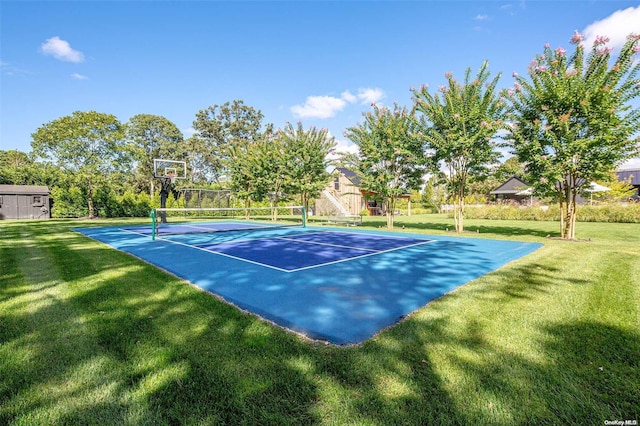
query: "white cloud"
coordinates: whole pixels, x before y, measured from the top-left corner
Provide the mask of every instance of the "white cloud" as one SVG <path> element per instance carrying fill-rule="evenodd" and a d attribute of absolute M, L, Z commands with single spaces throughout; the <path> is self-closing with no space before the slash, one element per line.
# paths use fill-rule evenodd
<path fill-rule="evenodd" d="M 362 88 L 358 89 L 358 93 L 357 97 L 360 99 L 362 104 L 367 104 L 376 103 L 385 97 L 384 93 L 381 89 L 377 88 Z"/>
<path fill-rule="evenodd" d="M 359 154 L 359 147 L 352 143 L 347 140 L 343 140 L 335 138 L 336 145 L 332 153 L 327 156 L 327 159 L 332 160 L 337 160 L 342 157 L 343 154 L 351 153 L 352 154 Z"/>
<path fill-rule="evenodd" d="M 88 77 L 84 75 L 77 73 L 72 73 L 71 76 L 74 79 L 80 80 L 84 80 L 88 79 Z"/>
<path fill-rule="evenodd" d="M 330 96 L 308 96 L 304 104 L 291 107 L 291 111 L 297 118 L 321 118 L 321 119 L 333 117 L 346 106 L 347 102 L 343 99 Z"/>
<path fill-rule="evenodd" d="M 46 42 L 41 45 L 40 49 L 43 54 L 52 56 L 57 59 L 62 61 L 78 63 L 84 61 L 84 56 L 82 52 L 73 49 L 67 41 L 61 39 L 57 36 L 47 39 Z"/>
<path fill-rule="evenodd" d="M 344 91 L 341 95 L 341 98 L 347 102 L 352 103 L 356 102 L 357 101 L 357 97 L 351 93 L 347 90 L 348 91 Z"/>
<path fill-rule="evenodd" d="M 613 48 L 621 48 L 626 41 L 628 35 L 632 33 L 640 34 L 640 6 L 635 8 L 633 6 L 623 10 L 619 10 L 604 19 L 594 22 L 586 27 L 583 31 L 585 38 L 585 46 L 591 47 L 597 36 L 606 36 L 611 40 L 607 45 Z"/>
<path fill-rule="evenodd" d="M 485 20 L 489 19 L 489 16 L 485 14 L 479 14 L 473 19 L 476 20 Z"/>
<path fill-rule="evenodd" d="M 333 117 L 345 108 L 347 104 L 351 104 L 359 101 L 363 104 L 367 104 L 376 103 L 385 97 L 384 92 L 378 88 L 359 88 L 356 96 L 347 90 L 341 93 L 340 97 L 330 96 L 311 96 L 307 97 L 304 103 L 291 107 L 290 110 L 296 118 L 317 118 L 324 119 Z"/>

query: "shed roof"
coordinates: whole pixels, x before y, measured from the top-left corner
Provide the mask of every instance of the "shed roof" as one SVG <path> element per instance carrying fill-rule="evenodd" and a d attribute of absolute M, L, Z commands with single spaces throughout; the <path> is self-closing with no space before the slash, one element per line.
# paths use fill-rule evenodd
<path fill-rule="evenodd" d="M 47 186 L 25 185 L 0 185 L 0 194 L 5 195 L 49 195 L 49 190 Z"/>
<path fill-rule="evenodd" d="M 522 180 L 516 176 L 511 177 L 511 178 L 494 190 L 489 193 L 493 195 L 506 194 L 512 194 L 514 195 L 519 192 L 528 187 L 529 185 Z"/>
<path fill-rule="evenodd" d="M 355 185 L 355 186 L 360 187 L 361 181 L 360 177 L 353 171 L 349 169 L 339 167 L 334 170 L 336 170 L 341 173 Z"/>

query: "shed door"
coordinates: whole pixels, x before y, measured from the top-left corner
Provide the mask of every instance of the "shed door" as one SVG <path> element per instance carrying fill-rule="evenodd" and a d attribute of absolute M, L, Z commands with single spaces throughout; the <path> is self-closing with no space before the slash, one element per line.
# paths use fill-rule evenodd
<path fill-rule="evenodd" d="M 2 203 L 0 206 L 0 219 L 19 219 L 18 212 L 18 195 L 2 195 Z"/>
<path fill-rule="evenodd" d="M 32 212 L 33 214 L 32 203 L 32 197 L 28 195 L 18 196 L 18 218 L 23 219 L 32 219 L 33 217 Z"/>

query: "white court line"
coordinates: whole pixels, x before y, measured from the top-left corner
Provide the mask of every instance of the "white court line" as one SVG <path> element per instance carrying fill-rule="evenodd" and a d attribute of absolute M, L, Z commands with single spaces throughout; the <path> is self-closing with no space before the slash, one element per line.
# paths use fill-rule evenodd
<path fill-rule="evenodd" d="M 373 256 L 425 244 L 435 242 L 438 240 L 423 240 L 417 243 L 403 246 L 381 251 L 373 251 L 371 249 L 364 249 L 355 247 L 343 246 L 338 246 L 341 247 L 364 251 L 372 251 L 372 252 L 363 255 L 341 259 L 335 261 L 327 262 L 296 269 L 288 270 L 271 265 L 235 256 L 190 244 L 180 242 L 167 239 L 157 236 L 155 240 L 159 240 L 192 248 L 202 251 L 219 255 L 229 258 L 272 269 L 287 273 L 291 273 L 344 262 L 360 259 L 366 257 Z M 227 241 L 215 244 L 209 244 L 209 246 L 214 246 L 218 244 L 244 242 L 268 239 L 286 239 L 286 237 L 279 237 L 273 236 L 261 238 L 231 241 Z M 304 235 L 321 234 L 329 232 L 339 234 L 348 234 L 348 233 L 337 231 L 316 231 L 318 232 L 301 233 L 298 235 Z M 312 244 L 317 244 L 330 245 L 332 244 L 310 242 L 297 240 L 290 238 L 291 241 L 297 241 Z M 386 235 L 358 233 L 360 235 L 367 235 L 381 237 L 387 237 Z M 390 236 L 388 237 L 410 239 L 410 237 Z M 136 234 L 147 236 L 134 231 L 122 230 Z"/>
<path fill-rule="evenodd" d="M 270 239 L 285 238 L 274 235 L 271 236 L 267 236 L 256 238 L 232 239 L 216 242 L 207 243 L 205 244 L 213 246 L 215 245 L 233 243 L 241 243 L 255 241 L 266 240 Z M 305 235 L 320 234 L 324 232 L 322 231 L 316 232 L 300 232 L 295 235 Z M 181 235 L 190 235 L 188 234 L 173 234 L 171 235 L 167 235 L 167 237 L 175 237 Z M 244 230 L 239 230 L 237 231 L 229 231 L 232 232 L 241 232 Z M 221 235 L 223 235 L 227 232 L 222 232 Z M 331 232 L 329 231 L 324 231 L 325 232 Z"/>
<path fill-rule="evenodd" d="M 310 244 L 320 245 L 339 248 L 344 248 L 349 249 L 366 251 L 377 252 L 377 250 L 373 249 L 363 248 L 359 247 L 349 246 L 335 244 L 318 242 L 313 241 L 309 241 L 287 237 L 274 237 L 274 239 L 279 239 L 287 241 L 297 242 L 301 243 Z"/>
<path fill-rule="evenodd" d="M 129 229 L 123 228 L 116 228 L 119 230 L 127 232 L 134 234 L 151 238 L 151 237 L 150 233 L 149 235 L 134 231 Z"/>
<path fill-rule="evenodd" d="M 271 265 L 265 264 L 247 259 L 238 257 L 224 253 L 211 250 L 198 246 L 170 240 L 159 237 L 156 237 L 156 240 L 161 240 L 169 243 L 176 244 L 210 253 L 220 255 L 229 258 L 242 261 L 260 266 L 262 266 L 277 270 L 283 272 L 291 272 L 288 270 L 276 267 Z"/>
<path fill-rule="evenodd" d="M 366 254 L 354 257 L 342 259 L 335 261 L 314 265 L 293 270 L 286 272 L 294 272 L 311 269 L 324 266 L 329 265 L 355 260 L 363 258 L 382 254 L 387 253 L 394 251 L 412 247 L 430 243 L 438 241 L 436 240 L 425 240 L 420 242 L 413 244 L 395 248 Z"/>

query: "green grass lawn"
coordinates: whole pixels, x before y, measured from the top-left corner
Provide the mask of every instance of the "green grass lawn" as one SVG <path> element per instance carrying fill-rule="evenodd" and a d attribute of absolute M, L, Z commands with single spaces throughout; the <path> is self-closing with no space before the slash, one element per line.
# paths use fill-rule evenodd
<path fill-rule="evenodd" d="M 358 347 L 337 347 L 309 341 L 238 310 L 180 280 L 134 258 L 70 231 L 71 227 L 113 225 L 126 221 L 50 221 L 0 221 L 0 424 L 32 425 L 37 424 L 196 424 L 467 425 L 558 424 L 603 425 L 606 420 L 640 420 L 640 224 L 578 223 L 578 238 L 592 241 L 568 242 L 545 237 L 558 235 L 558 223 L 467 220 L 468 236 L 544 242 L 544 247 L 439 299 Z M 397 218 L 398 231 L 453 235 L 451 220 L 435 215 Z M 365 226 L 381 227 L 385 218 L 365 218 Z"/>

